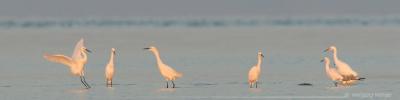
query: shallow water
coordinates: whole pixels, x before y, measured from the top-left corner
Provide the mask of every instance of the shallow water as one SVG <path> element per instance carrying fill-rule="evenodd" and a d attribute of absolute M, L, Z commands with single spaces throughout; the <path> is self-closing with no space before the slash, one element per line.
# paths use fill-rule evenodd
<path fill-rule="evenodd" d="M 400 30 L 396 27 L 259 27 L 245 28 L 147 28 L 141 29 L 131 28 L 60 28 L 38 29 L 9 29 L 0 31 L 0 45 L 4 50 L 0 53 L 2 62 L 0 69 L 0 96 L 5 100 L 27 99 L 48 100 L 76 99 L 80 100 L 93 99 L 97 100 L 122 99 L 167 99 L 172 100 L 183 99 L 312 99 L 399 99 L 400 85 L 398 67 L 400 58 L 399 35 Z M 333 83 L 329 81 L 324 72 L 323 64 L 319 62 L 323 57 L 329 55 L 321 52 L 331 44 L 337 45 L 339 52 L 339 57 L 350 64 L 361 76 L 368 78 L 351 87 L 333 87 Z M 85 38 L 87 48 L 91 49 L 93 53 L 89 54 L 86 77 L 88 82 L 93 88 L 88 90 L 83 88 L 77 77 L 71 77 L 67 68 L 60 64 L 48 62 L 42 58 L 42 53 L 58 53 L 70 55 L 75 44 L 81 37 Z M 185 75 L 176 81 L 177 89 L 165 89 L 165 83 L 161 77 L 155 64 L 155 59 L 151 53 L 142 49 L 150 45 L 156 45 L 160 50 L 161 55 L 165 62 Z M 257 49 L 262 49 L 265 55 L 259 87 L 255 89 L 249 89 L 246 82 L 247 72 L 256 61 Z M 112 88 L 107 88 L 103 79 L 104 67 L 108 60 L 110 47 L 117 47 L 115 84 Z M 314 86 L 298 86 L 299 83 L 312 83 Z"/>

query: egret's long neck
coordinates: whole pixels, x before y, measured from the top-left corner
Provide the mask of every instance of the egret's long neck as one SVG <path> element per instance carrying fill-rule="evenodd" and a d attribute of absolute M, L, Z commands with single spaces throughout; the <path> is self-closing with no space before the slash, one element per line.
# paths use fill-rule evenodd
<path fill-rule="evenodd" d="M 337 55 L 337 50 L 335 49 L 333 49 L 333 57 L 335 64 L 338 60 L 339 62 Z"/>
<path fill-rule="evenodd" d="M 258 55 L 258 59 L 257 64 L 256 66 L 260 67 L 262 63 L 262 58 L 264 58 L 260 55 Z"/>
<path fill-rule="evenodd" d="M 161 61 L 160 55 L 158 51 L 159 50 L 154 50 L 153 53 L 155 55 L 157 62 L 158 65 L 163 64 L 162 59 Z"/>
<path fill-rule="evenodd" d="M 325 69 L 328 70 L 329 68 L 330 61 L 329 60 L 325 60 Z"/>
<path fill-rule="evenodd" d="M 109 64 L 113 64 L 114 62 L 114 51 L 112 51 L 110 57 Z"/>
<path fill-rule="evenodd" d="M 83 58 L 82 60 L 83 60 L 85 64 L 87 60 L 87 55 L 85 51 L 84 52 L 82 49 L 81 54 Z"/>

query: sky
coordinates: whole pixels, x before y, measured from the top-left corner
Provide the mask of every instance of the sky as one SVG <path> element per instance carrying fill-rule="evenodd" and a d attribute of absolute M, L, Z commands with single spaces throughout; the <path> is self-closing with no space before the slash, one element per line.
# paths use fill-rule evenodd
<path fill-rule="evenodd" d="M 0 17 L 144 17 L 148 16 L 159 17 L 164 17 L 195 16 L 305 16 L 324 15 L 328 16 L 337 15 L 370 15 L 374 16 L 385 15 L 396 15 L 400 14 L 400 0 L 0 0 Z"/>

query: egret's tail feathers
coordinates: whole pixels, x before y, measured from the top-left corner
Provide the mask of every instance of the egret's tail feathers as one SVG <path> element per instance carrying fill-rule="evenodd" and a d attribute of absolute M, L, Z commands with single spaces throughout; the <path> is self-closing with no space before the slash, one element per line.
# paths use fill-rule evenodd
<path fill-rule="evenodd" d="M 183 76 L 183 74 L 179 72 L 176 72 L 176 77 L 179 78 Z"/>

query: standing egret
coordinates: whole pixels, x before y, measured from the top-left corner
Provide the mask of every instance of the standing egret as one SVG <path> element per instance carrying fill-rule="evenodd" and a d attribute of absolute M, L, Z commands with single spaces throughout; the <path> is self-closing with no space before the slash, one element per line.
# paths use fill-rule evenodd
<path fill-rule="evenodd" d="M 335 46 L 331 46 L 325 50 L 324 51 L 324 52 L 331 51 L 333 52 L 333 57 L 334 63 L 337 68 L 339 73 L 343 76 L 343 81 L 357 80 L 361 80 L 366 78 L 359 78 L 357 72 L 353 71 L 351 67 L 346 63 L 345 62 L 340 60 L 337 56 L 337 48 Z"/>
<path fill-rule="evenodd" d="M 86 52 L 92 52 L 84 47 L 82 47 L 81 46 L 80 51 L 82 58 L 79 57 L 73 58 L 68 57 L 64 55 L 58 54 L 54 55 L 44 54 L 44 58 L 48 60 L 49 61 L 63 64 L 69 67 L 72 74 L 72 75 L 76 76 L 80 76 L 81 81 L 86 88 L 91 88 L 87 82 L 85 81 L 84 72 L 84 65 L 86 64 L 87 60 L 87 56 Z"/>
<path fill-rule="evenodd" d="M 172 88 L 176 88 L 175 87 L 174 79 L 175 81 L 176 79 L 181 77 L 182 75 L 181 73 L 174 70 L 174 69 L 163 63 L 160 57 L 160 56 L 159 52 L 157 48 L 153 46 L 152 46 L 148 48 L 143 48 L 146 50 L 147 50 L 151 51 L 154 55 L 156 59 L 157 63 L 157 65 L 161 74 L 165 79 L 167 84 L 167 89 L 168 87 L 168 81 L 171 81 L 172 83 Z"/>
<path fill-rule="evenodd" d="M 111 50 L 111 54 L 109 62 L 106 67 L 105 70 L 105 75 L 107 87 L 108 86 L 112 87 L 112 81 L 114 74 L 114 56 L 116 53 L 116 52 L 115 48 L 112 48 Z"/>
<path fill-rule="evenodd" d="M 262 58 L 263 60 L 264 56 L 261 51 L 260 49 L 258 52 L 257 58 L 258 58 L 257 64 L 253 66 L 250 70 L 248 74 L 248 81 L 251 89 L 252 87 L 253 89 L 253 85 L 255 85 L 256 89 L 257 87 L 258 80 L 261 70 L 261 68 L 260 67 L 262 63 Z"/>
<path fill-rule="evenodd" d="M 338 82 L 342 82 L 343 78 L 342 75 L 341 75 L 337 72 L 336 68 L 334 68 L 330 67 L 330 61 L 328 57 L 324 57 L 323 61 L 322 59 L 321 62 L 325 62 L 325 70 L 328 77 L 333 81 L 334 81 L 334 85 L 337 86 Z"/>

